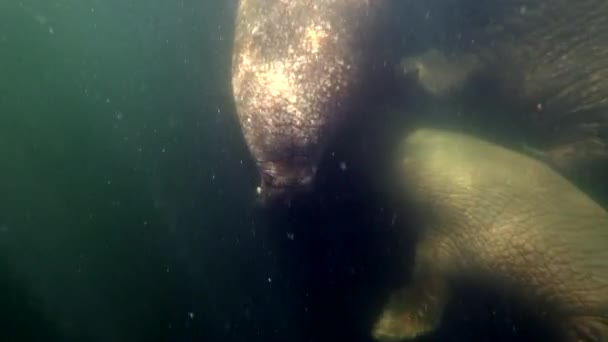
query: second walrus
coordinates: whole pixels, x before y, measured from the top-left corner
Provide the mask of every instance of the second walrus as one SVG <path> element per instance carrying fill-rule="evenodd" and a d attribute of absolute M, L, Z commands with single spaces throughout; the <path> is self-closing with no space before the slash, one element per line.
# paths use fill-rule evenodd
<path fill-rule="evenodd" d="M 399 155 L 400 165 L 398 179 L 402 181 L 402 200 L 419 209 L 423 225 L 416 248 L 413 280 L 407 287 L 394 294 L 375 326 L 373 334 L 376 339 L 383 341 L 411 339 L 430 332 L 438 327 L 444 309 L 455 286 L 483 285 L 514 297 L 538 317 L 553 323 L 563 341 L 572 342 L 608 341 L 608 213 L 585 194 L 548 166 L 529 157 L 471 136 L 439 130 L 421 129 L 409 135 L 404 141 Z"/>

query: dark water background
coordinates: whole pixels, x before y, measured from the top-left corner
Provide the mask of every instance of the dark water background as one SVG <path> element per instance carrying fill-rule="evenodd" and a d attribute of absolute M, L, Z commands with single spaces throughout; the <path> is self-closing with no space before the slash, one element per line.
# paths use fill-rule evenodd
<path fill-rule="evenodd" d="M 241 269 L 251 258 L 236 240 L 251 229 L 246 221 L 253 174 L 235 122 L 228 93 L 230 36 L 234 2 L 216 1 L 3 1 L 0 5 L 0 72 L 2 76 L 0 83 L 0 195 L 1 340 L 64 341 L 188 341 L 190 336 L 217 336 L 217 331 L 229 331 L 232 314 L 247 305 Z M 259 282 L 263 284 L 267 274 L 260 274 Z"/>
<path fill-rule="evenodd" d="M 328 193 L 350 193 L 318 208 L 268 215 L 254 206 L 257 174 L 242 140 L 230 95 L 230 56 L 232 25 L 236 1 L 10 0 L 0 3 L 0 341 L 370 341 L 369 330 L 390 288 L 402 280 L 393 272 L 406 248 L 393 240 L 396 216 L 371 189 L 348 182 L 357 177 L 354 171 L 326 184 Z M 518 336 L 508 309 L 496 310 L 483 305 L 474 318 L 456 315 L 432 341 L 509 340 Z M 327 162 L 339 173 L 340 159 Z M 409 41 L 411 48 L 425 41 L 415 34 L 419 41 Z"/>

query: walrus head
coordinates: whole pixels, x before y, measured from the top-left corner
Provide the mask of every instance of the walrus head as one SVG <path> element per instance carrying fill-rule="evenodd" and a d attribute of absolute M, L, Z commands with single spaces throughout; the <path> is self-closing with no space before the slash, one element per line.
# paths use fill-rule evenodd
<path fill-rule="evenodd" d="M 312 2 L 268 0 L 240 0 L 237 11 L 232 60 L 232 87 L 236 112 L 245 141 L 263 179 L 257 190 L 262 202 L 287 202 L 312 189 L 317 168 L 326 150 L 337 137 L 343 134 L 367 96 L 364 89 L 369 81 L 369 75 L 379 73 L 372 68 L 378 57 L 375 46 L 384 46 L 379 39 L 382 9 L 387 7 L 386 0 L 369 1 L 365 0 L 321 0 Z"/>

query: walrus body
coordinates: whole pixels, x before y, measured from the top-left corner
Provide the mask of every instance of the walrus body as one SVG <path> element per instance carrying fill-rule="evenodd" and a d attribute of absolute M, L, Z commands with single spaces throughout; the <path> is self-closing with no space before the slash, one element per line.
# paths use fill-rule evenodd
<path fill-rule="evenodd" d="M 404 72 L 417 72 L 421 85 L 430 93 L 439 97 L 452 95 L 463 89 L 471 89 L 471 84 L 483 89 L 493 88 L 501 104 L 512 109 L 527 130 L 531 131 L 529 139 L 536 149 L 544 151 L 546 160 L 563 170 L 582 170 L 595 163 L 608 161 L 608 2 L 601 0 L 584 0 L 575 2 L 566 0 L 529 0 L 492 2 L 485 7 L 478 2 L 459 0 L 459 5 L 474 7 L 478 15 L 486 15 L 488 24 L 467 30 L 468 35 L 460 50 L 442 51 L 436 47 L 429 52 L 404 58 L 402 65 Z"/>
<path fill-rule="evenodd" d="M 237 14 L 233 56 L 232 81 L 235 104 L 244 137 L 261 174 L 262 181 L 260 189 L 265 198 L 282 198 L 296 192 L 309 189 L 315 178 L 316 169 L 326 146 L 348 119 L 362 93 L 361 88 L 366 79 L 367 68 L 374 57 L 370 50 L 376 36 L 379 14 L 387 0 L 322 0 L 296 1 L 274 0 L 240 0 Z"/>
<path fill-rule="evenodd" d="M 425 223 L 417 245 L 413 278 L 410 285 L 393 296 L 376 325 L 373 332 L 376 339 L 393 341 L 412 338 L 430 332 L 438 326 L 445 305 L 455 284 L 483 284 L 514 295 L 544 319 L 552 320 L 564 341 L 608 341 L 608 213 L 585 194 L 545 164 L 518 153 L 470 136 L 438 130 L 421 129 L 408 136 L 401 146 L 399 179 L 403 181 L 403 199 L 419 208 Z"/>

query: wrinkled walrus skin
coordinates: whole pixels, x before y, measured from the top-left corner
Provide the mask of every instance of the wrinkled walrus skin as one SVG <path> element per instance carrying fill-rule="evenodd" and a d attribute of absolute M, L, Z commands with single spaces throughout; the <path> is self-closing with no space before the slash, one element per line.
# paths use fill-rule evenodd
<path fill-rule="evenodd" d="M 585 194 L 543 163 L 518 153 L 470 136 L 438 130 L 420 129 L 407 137 L 400 147 L 399 181 L 403 181 L 402 199 L 421 207 L 425 222 L 416 250 L 413 281 L 392 297 L 373 328 L 373 336 L 380 341 L 408 340 L 433 331 L 440 323 L 441 315 L 455 283 L 483 284 L 514 295 L 531 311 L 542 310 L 543 319 L 550 319 L 563 341 L 608 341 L 608 213 Z"/>
<path fill-rule="evenodd" d="M 237 114 L 245 140 L 261 174 L 261 185 L 258 189 L 265 199 L 277 199 L 289 197 L 293 193 L 308 190 L 314 181 L 317 168 L 327 144 L 347 121 L 359 98 L 366 68 L 375 55 L 369 44 L 373 42 L 380 13 L 388 0 L 240 0 L 237 13 L 233 51 L 232 85 Z"/>

